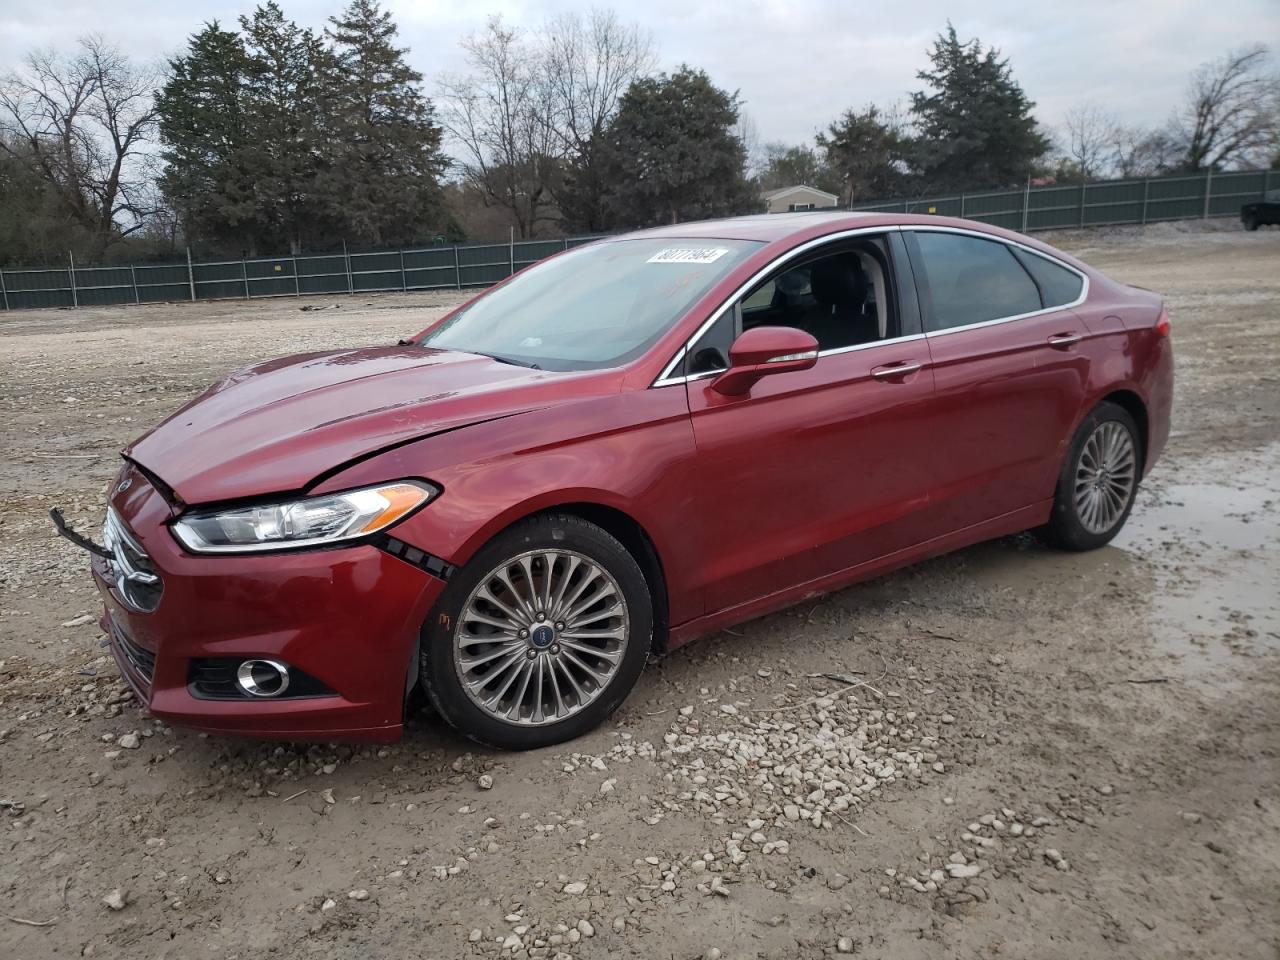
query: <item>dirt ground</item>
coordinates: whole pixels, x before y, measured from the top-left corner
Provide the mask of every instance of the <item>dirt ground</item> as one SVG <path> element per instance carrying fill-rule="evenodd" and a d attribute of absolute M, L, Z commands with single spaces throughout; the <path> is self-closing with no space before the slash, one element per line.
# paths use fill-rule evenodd
<path fill-rule="evenodd" d="M 131 701 L 102 647 L 85 555 L 52 536 L 45 511 L 58 504 L 79 527 L 96 532 L 117 449 L 227 369 L 276 354 L 390 340 L 420 328 L 451 300 L 447 295 L 403 295 L 0 314 L 0 438 L 0 958 L 56 957 L 672 957 L 1180 957 L 1280 957 L 1280 519 L 1280 232 L 1169 226 L 1053 237 L 1114 276 L 1167 294 L 1178 356 L 1176 421 L 1170 443 L 1119 540 L 1092 554 L 1053 553 L 1026 536 L 990 542 L 705 639 L 649 666 L 630 699 L 608 726 L 571 745 L 520 755 L 477 751 L 418 710 L 403 741 L 389 749 L 267 744 L 206 737 L 154 723 Z M 813 798 L 844 793 L 819 822 Z"/>

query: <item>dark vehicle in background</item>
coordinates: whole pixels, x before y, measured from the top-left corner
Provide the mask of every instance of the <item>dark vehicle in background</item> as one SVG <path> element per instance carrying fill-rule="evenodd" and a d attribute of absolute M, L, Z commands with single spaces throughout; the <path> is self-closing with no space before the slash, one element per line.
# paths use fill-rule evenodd
<path fill-rule="evenodd" d="M 1280 190 L 1270 190 L 1265 193 L 1263 201 L 1242 205 L 1240 213 L 1241 221 L 1245 229 L 1251 231 L 1256 230 L 1259 226 L 1280 224 Z"/>

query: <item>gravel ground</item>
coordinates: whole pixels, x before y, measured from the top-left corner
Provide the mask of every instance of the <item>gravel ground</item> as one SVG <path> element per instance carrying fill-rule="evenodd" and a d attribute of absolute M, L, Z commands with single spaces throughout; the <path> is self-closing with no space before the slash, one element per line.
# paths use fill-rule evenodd
<path fill-rule="evenodd" d="M 100 643 L 85 557 L 51 535 L 44 512 L 53 504 L 92 528 L 121 446 L 229 367 L 292 351 L 389 341 L 419 328 L 451 302 L 445 295 L 407 295 L 0 314 L 3 354 L 0 537 L 0 957 L 577 957 L 1063 957 L 1276 957 L 1280 947 L 1280 615 L 1277 611 L 1280 475 L 1280 232 L 1168 226 L 1063 235 L 1055 240 L 1120 278 L 1168 294 L 1179 357 L 1174 435 L 1120 539 L 1087 556 L 1050 552 L 1025 536 L 987 543 L 705 639 L 651 665 L 612 724 L 570 745 L 516 756 L 479 750 L 451 737 L 419 709 L 402 743 L 388 748 L 265 744 L 206 737 L 151 722 L 132 701 Z"/>

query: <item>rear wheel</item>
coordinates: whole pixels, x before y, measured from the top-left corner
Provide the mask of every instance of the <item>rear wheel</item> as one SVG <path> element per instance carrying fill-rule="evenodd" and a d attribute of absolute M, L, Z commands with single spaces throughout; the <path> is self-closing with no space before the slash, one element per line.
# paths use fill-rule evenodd
<path fill-rule="evenodd" d="M 1257 230 L 1259 226 L 1259 222 L 1256 216 L 1252 214 L 1247 214 L 1241 219 L 1245 230 L 1249 231 L 1253 231 Z"/>
<path fill-rule="evenodd" d="M 1064 549 L 1085 550 L 1097 548 L 1109 542 L 1123 526 L 1132 508 L 1141 470 L 1139 436 L 1133 417 L 1122 407 L 1106 401 L 1091 412 L 1077 430 L 1058 481 L 1050 521 L 1042 531 L 1049 542 Z"/>
<path fill-rule="evenodd" d="M 485 547 L 451 580 L 423 632 L 422 682 L 441 715 L 461 733 L 485 744 L 511 749 L 528 749 L 558 743 L 589 731 L 610 715 L 634 686 L 650 650 L 653 616 L 648 584 L 634 557 L 608 532 L 573 515 L 549 515 L 530 519 L 501 534 Z"/>

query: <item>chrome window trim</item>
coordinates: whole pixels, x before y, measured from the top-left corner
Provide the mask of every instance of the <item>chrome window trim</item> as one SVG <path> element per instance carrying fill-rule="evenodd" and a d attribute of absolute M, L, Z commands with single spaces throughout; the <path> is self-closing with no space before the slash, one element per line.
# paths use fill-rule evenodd
<path fill-rule="evenodd" d="M 1082 282 L 1080 294 L 1071 302 L 1030 312 L 931 331 L 926 329 L 924 336 L 930 338 L 1017 321 L 1073 308 L 1081 304 L 1087 299 L 1090 288 L 1090 278 L 1086 273 L 1058 258 L 1022 243 L 978 231 L 941 225 L 912 224 L 899 227 L 901 231 L 950 233 L 964 235 L 1016 247 L 1030 254 L 1038 256 L 1079 276 Z M 922 323 L 931 318 L 923 316 L 922 310 Z"/>
<path fill-rule="evenodd" d="M 924 334 L 913 334 L 889 339 L 879 340 L 838 348 L 834 348 L 819 352 L 819 358 L 826 356 L 839 355 L 891 344 L 901 344 L 925 339 Z"/>
<path fill-rule="evenodd" d="M 902 230 L 902 226 L 889 224 L 870 227 L 863 227 L 837 232 L 813 239 L 786 252 L 763 267 L 737 288 L 685 342 L 649 387 L 653 388 L 685 383 L 722 373 L 724 369 L 685 376 L 673 375 L 688 352 L 701 336 L 722 317 L 724 313 L 742 298 L 748 290 L 781 265 L 818 247 L 844 239 L 869 234 L 884 234 Z M 855 349 L 920 338 L 920 334 L 819 352 L 818 358 L 833 354 L 848 352 Z"/>
<path fill-rule="evenodd" d="M 1087 299 L 1090 289 L 1090 278 L 1086 273 L 1054 256 L 1022 243 L 977 230 L 933 224 L 902 224 L 857 228 L 827 235 L 807 242 L 787 252 L 758 271 L 727 298 L 679 349 L 650 388 L 686 383 L 722 373 L 724 369 L 685 376 L 672 376 L 696 341 L 735 303 L 745 295 L 747 291 L 780 265 L 821 245 L 861 235 L 911 231 L 953 233 L 1016 247 L 1066 269 L 1080 277 L 1082 282 L 1080 295 L 1071 302 L 1026 313 L 916 334 L 818 352 L 818 358 L 846 353 L 871 347 L 931 338 L 1034 317 L 1079 306 Z M 927 319 L 922 313 L 922 324 Z"/>
<path fill-rule="evenodd" d="M 926 339 L 925 334 L 913 334 L 884 340 L 880 340 L 817 352 L 816 359 L 821 359 L 825 357 L 845 354 L 872 348 L 895 344 L 903 344 Z M 657 381 L 651 386 L 655 387 L 692 382 L 724 373 L 727 367 L 712 371 L 706 371 L 687 376 Z M 682 357 L 687 348 L 681 348 Z"/>

